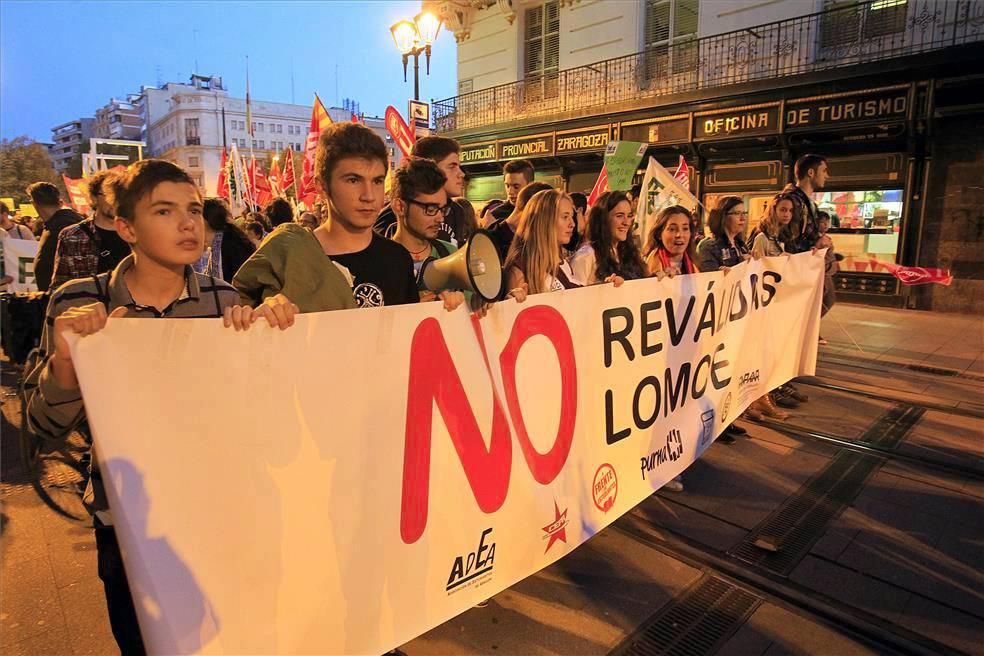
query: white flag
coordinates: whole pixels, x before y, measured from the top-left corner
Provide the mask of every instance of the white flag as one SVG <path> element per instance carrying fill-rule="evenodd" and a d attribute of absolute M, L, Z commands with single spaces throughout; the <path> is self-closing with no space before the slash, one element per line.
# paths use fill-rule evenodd
<path fill-rule="evenodd" d="M 650 156 L 638 201 L 636 227 L 640 230 L 639 237 L 644 245 L 657 213 L 665 207 L 675 205 L 682 205 L 693 212 L 697 212 L 698 204 L 696 197 L 651 156 Z"/>

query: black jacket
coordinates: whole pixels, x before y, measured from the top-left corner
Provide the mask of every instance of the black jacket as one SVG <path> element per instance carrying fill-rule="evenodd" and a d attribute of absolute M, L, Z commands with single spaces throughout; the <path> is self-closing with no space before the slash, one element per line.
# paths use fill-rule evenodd
<path fill-rule="evenodd" d="M 85 218 L 68 208 L 62 208 L 53 214 L 44 224 L 44 229 L 40 237 L 38 249 L 34 262 L 34 270 L 36 283 L 39 291 L 48 291 L 52 280 L 58 237 L 62 230 L 83 220 Z"/>
<path fill-rule="evenodd" d="M 234 226 L 230 226 L 223 229 L 222 249 L 222 276 L 223 280 L 231 283 L 236 273 L 245 261 L 254 253 L 256 249 L 244 234 Z"/>

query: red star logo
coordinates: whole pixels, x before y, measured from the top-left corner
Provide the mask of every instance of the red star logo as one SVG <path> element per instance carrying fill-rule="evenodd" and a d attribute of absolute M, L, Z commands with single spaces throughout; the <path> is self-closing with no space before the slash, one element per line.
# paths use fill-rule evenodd
<path fill-rule="evenodd" d="M 545 554 L 558 539 L 566 543 L 566 527 L 568 523 L 567 516 L 567 509 L 561 512 L 555 499 L 555 520 L 541 529 L 549 536 L 549 540 L 545 550 Z"/>

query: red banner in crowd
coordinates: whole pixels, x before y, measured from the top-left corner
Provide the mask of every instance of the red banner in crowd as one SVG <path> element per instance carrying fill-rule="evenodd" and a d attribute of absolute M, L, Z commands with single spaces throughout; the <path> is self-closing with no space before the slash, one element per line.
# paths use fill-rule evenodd
<path fill-rule="evenodd" d="M 323 130 L 327 129 L 333 122 L 316 93 L 312 113 L 311 123 L 305 144 L 304 158 L 301 181 L 297 196 L 309 206 L 312 205 L 317 194 L 315 183 L 315 155 L 319 138 Z"/>
<path fill-rule="evenodd" d="M 89 203 L 86 181 L 83 179 L 71 179 L 63 174 L 63 180 L 65 184 L 71 205 L 76 212 L 87 216 L 91 210 Z"/>
<path fill-rule="evenodd" d="M 283 173 L 281 177 L 280 186 L 281 190 L 285 195 L 289 188 L 295 184 L 295 178 L 293 158 L 293 149 L 289 148 L 285 151 Z"/>
<path fill-rule="evenodd" d="M 409 157 L 415 140 L 415 136 L 396 108 L 390 106 L 386 108 L 385 119 L 386 128 L 400 149 L 404 157 Z"/>

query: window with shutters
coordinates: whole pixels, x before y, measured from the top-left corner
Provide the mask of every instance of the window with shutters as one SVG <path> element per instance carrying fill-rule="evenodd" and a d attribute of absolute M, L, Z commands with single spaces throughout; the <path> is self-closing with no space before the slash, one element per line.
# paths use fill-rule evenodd
<path fill-rule="evenodd" d="M 905 28 L 908 5 L 908 0 L 878 0 L 866 5 L 857 4 L 852 0 L 828 0 L 825 6 L 826 13 L 822 16 L 820 45 L 822 49 L 850 47 L 874 39 L 900 34 Z"/>
<path fill-rule="evenodd" d="M 532 102 L 557 96 L 558 90 L 560 18 L 559 0 L 552 0 L 537 7 L 526 9 L 524 27 L 524 76 L 526 83 L 526 101 Z"/>
<path fill-rule="evenodd" d="M 697 39 L 698 31 L 699 0 L 646 0 L 644 47 L 646 55 L 646 75 L 649 80 L 658 80 L 677 74 L 696 71 L 699 47 Z"/>
<path fill-rule="evenodd" d="M 199 128 L 199 119 L 196 118 L 184 119 L 185 129 L 185 144 L 190 146 L 193 145 L 200 145 Z"/>

